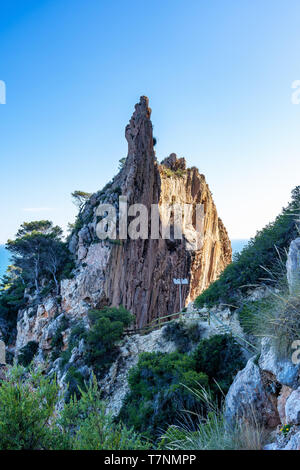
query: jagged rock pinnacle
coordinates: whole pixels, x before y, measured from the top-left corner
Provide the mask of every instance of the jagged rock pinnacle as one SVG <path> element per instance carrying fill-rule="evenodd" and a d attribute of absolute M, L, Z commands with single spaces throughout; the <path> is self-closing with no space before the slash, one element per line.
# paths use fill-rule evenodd
<path fill-rule="evenodd" d="M 128 143 L 128 157 L 134 153 L 136 153 L 139 149 L 139 143 L 145 147 L 149 150 L 153 150 L 152 124 L 150 119 L 151 115 L 151 110 L 148 105 L 149 101 L 148 97 L 142 96 L 139 102 L 135 106 L 135 110 L 131 118 L 129 123 L 126 127 L 125 132 L 125 136 Z M 140 142 L 135 142 L 138 140 Z"/>

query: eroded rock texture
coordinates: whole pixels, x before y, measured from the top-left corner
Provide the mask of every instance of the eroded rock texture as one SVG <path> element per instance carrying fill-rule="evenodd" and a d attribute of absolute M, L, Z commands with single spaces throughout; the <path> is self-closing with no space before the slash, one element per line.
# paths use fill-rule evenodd
<path fill-rule="evenodd" d="M 279 351 L 273 337 L 262 337 L 259 356 L 249 359 L 246 367 L 237 374 L 230 388 L 225 401 L 225 416 L 228 424 L 231 425 L 241 418 L 248 419 L 254 415 L 256 422 L 270 430 L 275 428 L 276 432 L 268 437 L 274 441 L 265 446 L 265 450 L 300 450 L 300 364 L 298 358 L 298 353 L 292 356 L 292 351 L 285 355 Z M 298 295 L 299 267 L 299 237 L 290 244 L 287 262 L 287 278 L 290 294 L 288 301 L 290 305 L 298 305 L 295 301 Z M 293 314 L 296 322 L 299 311 L 294 307 Z M 284 432 L 284 425 L 289 425 L 289 431 Z M 287 336 L 286 342 L 290 341 Z"/>
<path fill-rule="evenodd" d="M 69 244 L 71 252 L 75 255 L 77 266 L 73 278 L 61 282 L 61 305 L 52 305 L 51 300 L 38 306 L 37 313 L 30 307 L 20 312 L 19 317 L 16 349 L 17 351 L 29 341 L 37 341 L 44 352 L 49 350 L 53 333 L 51 324 L 56 317 L 63 314 L 73 325 L 81 319 L 86 323 L 88 311 L 92 308 L 100 308 L 106 305 L 123 305 L 135 315 L 137 326 L 141 327 L 153 319 L 179 311 L 179 288 L 173 284 L 173 278 L 188 278 L 190 285 L 182 287 L 183 305 L 191 301 L 215 280 L 231 260 L 231 245 L 225 228 L 219 217 L 208 186 L 203 175 L 195 168 L 186 168 L 186 161 L 172 154 L 159 165 L 154 150 L 150 107 L 146 97 L 141 97 L 140 101 L 135 107 L 135 111 L 124 133 L 128 143 L 128 155 L 122 169 L 106 187 L 91 196 L 80 215 L 79 226 L 74 232 Z M 143 204 L 150 214 L 152 205 L 158 205 L 161 219 L 161 228 L 158 239 L 151 238 L 151 225 L 149 216 L 148 238 L 133 240 L 129 238 L 122 240 L 100 240 L 97 235 L 97 225 L 99 218 L 97 211 L 99 204 L 111 204 L 118 210 L 121 196 L 125 197 L 129 206 L 133 204 Z M 165 206 L 175 204 L 190 204 L 192 208 L 192 224 L 185 223 L 182 240 L 174 239 L 173 228 L 169 239 L 162 239 L 162 227 L 167 225 L 168 215 Z M 196 204 L 202 204 L 204 209 L 204 221 L 203 244 L 199 250 L 190 250 L 191 242 L 196 239 Z M 128 220 L 127 226 L 137 217 L 131 216 Z"/>
<path fill-rule="evenodd" d="M 171 228 L 171 239 L 163 239 L 160 231 L 160 239 L 152 239 L 149 216 L 148 239 L 124 240 L 119 244 L 109 244 L 110 252 L 105 269 L 105 280 L 102 291 L 99 287 L 98 297 L 109 304 L 116 305 L 122 304 L 136 315 L 138 327 L 144 325 L 155 318 L 179 311 L 179 288 L 173 284 L 173 278 L 189 278 L 189 286 L 183 288 L 183 300 L 185 304 L 192 300 L 215 280 L 231 260 L 231 245 L 225 228 L 219 217 L 208 186 L 203 175 L 195 168 L 186 168 L 186 161 L 173 154 L 158 165 L 153 145 L 152 124 L 150 119 L 151 111 L 146 97 L 141 97 L 140 102 L 135 107 L 135 111 L 125 132 L 128 143 L 128 154 L 124 167 L 114 179 L 108 190 L 93 196 L 91 203 L 96 205 L 100 202 L 112 202 L 118 207 L 118 195 L 126 196 L 129 204 L 144 204 L 150 213 L 152 204 L 159 204 L 159 208 L 162 225 L 166 225 L 168 217 L 165 207 L 172 204 L 192 204 L 192 224 L 183 228 L 183 240 L 175 239 Z M 86 272 L 90 273 L 90 242 L 95 239 L 95 218 L 79 232 L 76 243 L 72 242 L 81 265 L 87 264 Z M 204 228 L 203 247 L 197 251 L 189 249 L 189 240 L 195 239 L 196 204 L 204 204 Z M 103 244 L 108 242 L 98 243 L 99 250 L 103 250 Z M 128 224 L 135 217 L 128 217 Z M 90 203 L 85 210 L 90 211 Z"/>

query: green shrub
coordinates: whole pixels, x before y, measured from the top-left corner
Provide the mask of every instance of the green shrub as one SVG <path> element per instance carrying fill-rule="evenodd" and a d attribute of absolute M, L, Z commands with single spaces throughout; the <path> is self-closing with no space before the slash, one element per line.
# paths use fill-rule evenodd
<path fill-rule="evenodd" d="M 65 263 L 62 271 L 60 277 L 61 280 L 66 279 L 73 279 L 74 277 L 74 272 L 73 272 L 76 266 L 74 261 L 75 260 L 71 259 L 71 254 L 70 257 L 69 261 Z"/>
<path fill-rule="evenodd" d="M 68 320 L 64 315 L 59 326 L 55 332 L 51 340 L 51 346 L 52 350 L 51 359 L 53 361 L 57 359 L 60 356 L 61 350 L 63 346 L 63 335 L 62 333 L 68 328 L 69 324 Z"/>
<path fill-rule="evenodd" d="M 91 367 L 98 376 L 103 375 L 115 359 L 118 352 L 118 345 L 124 333 L 124 329 L 128 327 L 133 322 L 134 318 L 124 307 L 120 306 L 119 308 L 113 307 L 105 307 L 100 310 L 92 310 L 87 314 L 90 322 L 90 329 L 87 330 L 82 321 L 71 329 L 67 350 L 61 353 L 62 360 L 60 364 L 61 368 L 65 366 L 69 361 L 71 357 L 73 348 L 77 346 L 81 339 L 84 339 L 85 343 L 84 359 L 86 364 Z M 77 395 L 77 388 L 75 382 L 82 386 L 79 375 L 72 369 L 67 378 L 70 384 L 70 390 L 76 390 Z"/>
<path fill-rule="evenodd" d="M 178 168 L 177 170 L 173 170 L 167 167 L 163 166 L 161 167 L 161 171 L 165 177 L 170 178 L 174 177 L 178 177 L 182 178 L 187 172 L 186 170 Z"/>
<path fill-rule="evenodd" d="M 163 336 L 166 341 L 171 341 L 175 342 L 176 347 L 178 351 L 183 353 L 190 351 L 195 344 L 198 343 L 201 337 L 203 330 L 199 324 L 200 323 L 195 323 L 187 324 L 182 321 L 171 321 L 164 327 L 163 332 Z"/>
<path fill-rule="evenodd" d="M 106 412 L 106 404 L 102 400 L 95 380 L 84 390 L 81 389 L 80 401 L 75 397 L 70 400 L 69 404 L 65 405 L 59 421 L 59 424 L 63 431 L 65 445 L 67 449 L 80 450 L 138 450 L 149 449 L 149 444 L 131 429 L 129 429 L 120 423 L 116 424 L 111 414 Z"/>
<path fill-rule="evenodd" d="M 0 391 L 0 450 L 21 450 L 50 449 L 56 446 L 56 432 L 50 428 L 49 424 L 51 420 L 55 420 L 55 406 L 57 402 L 58 390 L 55 380 L 51 382 L 38 371 L 31 370 L 29 373 L 19 366 L 11 369 L 6 379 L 1 382 Z"/>
<path fill-rule="evenodd" d="M 257 334 L 257 324 L 258 316 L 262 316 L 271 308 L 274 301 L 272 303 L 272 298 L 268 297 L 260 300 L 252 301 L 247 301 L 242 304 L 237 311 L 240 323 L 245 333 L 253 335 Z"/>
<path fill-rule="evenodd" d="M 193 353 L 193 358 L 195 362 L 195 370 L 205 372 L 209 378 L 209 384 L 212 390 L 216 392 L 217 395 L 220 395 L 220 387 L 223 393 L 227 393 L 232 382 L 237 372 L 245 366 L 245 361 L 241 349 L 230 335 L 215 335 L 210 338 L 201 340 L 195 351 Z"/>
<path fill-rule="evenodd" d="M 129 426 L 133 426 L 135 430 L 153 439 L 157 439 L 160 434 L 166 429 L 168 425 L 174 423 L 178 417 L 178 413 L 186 408 L 193 409 L 197 408 L 198 402 L 186 387 L 190 387 L 198 383 L 204 386 L 208 386 L 208 378 L 204 373 L 195 371 L 193 358 L 187 355 L 176 352 L 168 354 L 159 352 L 157 353 L 144 353 L 140 355 L 138 364 L 129 372 L 129 381 L 130 391 L 123 404 L 119 417 L 121 420 Z"/>
<path fill-rule="evenodd" d="M 10 369 L 0 387 L 0 450 L 137 450 L 149 448 L 149 444 L 134 432 L 121 424 L 115 424 L 111 415 L 107 412 L 105 403 L 100 399 L 100 392 L 95 381 L 87 386 L 85 390 L 81 390 L 79 400 L 75 397 L 67 404 L 62 405 L 58 387 L 56 381 L 42 375 L 41 371 L 31 369 L 27 370 L 19 366 Z"/>
<path fill-rule="evenodd" d="M 218 280 L 211 284 L 196 300 L 196 305 L 200 308 L 206 304 L 209 308 L 219 302 L 226 304 L 236 304 L 236 290 L 243 292 L 251 285 L 256 285 L 262 282 L 273 285 L 275 281 L 269 277 L 266 270 L 270 272 L 275 270 L 279 252 L 284 265 L 287 250 L 291 241 L 298 236 L 298 228 L 294 218 L 299 217 L 300 201 L 300 185 L 292 191 L 292 197 L 291 201 L 288 205 L 275 220 L 260 231 L 249 242 L 242 252 L 235 256 L 234 261 L 223 271 Z"/>
<path fill-rule="evenodd" d="M 65 396 L 65 403 L 69 403 L 72 397 L 76 396 L 77 399 L 79 399 L 81 395 L 81 391 L 82 391 L 86 389 L 84 378 L 83 376 L 75 367 L 71 366 L 68 370 L 65 380 L 66 383 L 68 387 Z"/>
<path fill-rule="evenodd" d="M 118 350 L 117 345 L 121 339 L 124 333 L 124 329 L 128 327 L 134 320 L 134 316 L 122 306 L 118 308 L 114 307 L 105 307 L 100 310 L 91 310 L 88 315 L 91 327 L 86 333 L 87 353 L 87 363 L 98 373 L 103 374 L 112 363 L 116 357 Z"/>
<path fill-rule="evenodd" d="M 20 351 L 18 355 L 18 364 L 19 364 L 25 367 L 29 366 L 29 365 L 32 361 L 35 355 L 38 350 L 38 343 L 35 341 L 29 341 L 24 347 L 20 349 Z"/>
<path fill-rule="evenodd" d="M 258 301 L 250 302 L 246 302 L 239 310 L 239 315 L 240 321 L 245 331 L 259 338 L 263 336 L 269 337 L 278 357 L 284 358 L 291 357 L 292 351 L 292 343 L 296 340 L 300 338 L 300 300 L 298 296 L 290 296 L 287 290 L 276 291 L 272 293 L 266 298 Z"/>
<path fill-rule="evenodd" d="M 244 367 L 245 361 L 239 347 L 229 335 L 217 335 L 200 341 L 196 349 L 190 354 L 177 352 L 169 353 L 144 353 L 140 355 L 138 363 L 129 373 L 129 381 L 130 391 L 126 397 L 118 418 L 129 426 L 133 426 L 136 431 L 155 439 L 165 431 L 169 425 L 176 424 L 179 413 L 183 410 L 188 409 L 196 413 L 200 411 L 205 414 L 203 402 L 199 401 L 192 391 L 196 386 L 211 390 L 216 400 L 221 401 L 223 394 L 227 392 L 237 371 Z"/>
<path fill-rule="evenodd" d="M 19 309 L 24 308 L 26 304 L 26 300 L 24 298 L 24 294 L 25 288 L 24 284 L 19 277 L 15 274 L 15 267 L 10 267 L 0 283 L 0 308 L 1 330 L 3 335 L 3 339 L 7 345 L 15 341 L 16 334 L 17 318 Z"/>

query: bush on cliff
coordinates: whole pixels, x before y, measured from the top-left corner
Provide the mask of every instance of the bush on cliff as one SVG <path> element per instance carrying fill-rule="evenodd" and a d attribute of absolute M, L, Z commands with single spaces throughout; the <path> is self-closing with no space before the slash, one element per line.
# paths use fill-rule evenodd
<path fill-rule="evenodd" d="M 101 399 L 101 395 L 95 380 L 87 386 L 86 390 L 80 390 L 80 399 L 73 397 L 68 404 L 64 406 L 59 423 L 63 431 L 63 439 L 66 448 L 76 450 L 140 450 L 149 448 L 149 444 L 133 431 L 120 423 L 116 424 L 111 414 L 107 412 L 106 405 Z"/>
<path fill-rule="evenodd" d="M 115 359 L 118 353 L 118 345 L 124 333 L 124 331 L 134 320 L 134 316 L 129 313 L 123 306 L 118 307 L 105 307 L 100 310 L 91 310 L 88 314 L 91 329 L 87 329 L 82 321 L 80 321 L 72 327 L 68 341 L 68 346 L 65 351 L 61 351 L 62 343 L 62 332 L 67 326 L 62 320 L 60 325 L 54 335 L 52 341 L 53 352 L 51 359 L 61 357 L 60 368 L 65 370 L 67 373 L 65 380 L 69 387 L 65 397 L 66 402 L 69 402 L 71 397 L 75 394 L 78 398 L 80 394 L 80 389 L 84 388 L 84 381 L 81 372 L 72 365 L 68 364 L 74 348 L 79 346 L 80 341 L 83 340 L 82 353 L 85 364 L 91 367 L 98 377 L 104 374 Z"/>
<path fill-rule="evenodd" d="M 250 286 L 256 285 L 262 282 L 274 284 L 275 279 L 271 280 L 266 271 L 273 272 L 276 267 L 279 252 L 282 257 L 283 264 L 286 257 L 286 252 L 291 241 L 298 236 L 299 230 L 297 219 L 299 220 L 300 202 L 300 186 L 297 186 L 292 192 L 292 196 L 291 201 L 288 205 L 275 220 L 260 231 L 249 242 L 242 252 L 236 255 L 233 262 L 227 267 L 216 281 L 196 299 L 196 305 L 200 308 L 206 304 L 209 308 L 219 302 L 227 304 L 236 304 L 235 294 L 238 289 L 243 292 Z"/>
<path fill-rule="evenodd" d="M 38 370 L 27 370 L 19 366 L 14 366 L 6 374 L 0 385 L 0 450 L 137 450 L 149 448 L 148 444 L 132 430 L 127 428 L 121 424 L 115 424 L 111 415 L 107 412 L 105 403 L 100 399 L 100 392 L 95 381 L 87 386 L 86 390 L 81 392 L 79 399 L 73 398 L 68 405 L 61 406 L 59 390 L 56 380 L 45 376 Z"/>
<path fill-rule="evenodd" d="M 18 231 L 14 240 L 8 240 L 6 247 L 13 255 L 12 259 L 14 266 L 19 269 L 19 276 L 23 283 L 25 283 L 27 288 L 32 288 L 37 296 L 42 295 L 42 286 L 45 280 L 52 282 L 58 295 L 59 291 L 59 283 L 62 278 L 68 277 L 73 266 L 73 262 L 66 243 L 62 239 L 63 232 L 61 228 L 53 225 L 52 221 L 44 220 L 39 221 L 24 222 Z"/>
<path fill-rule="evenodd" d="M 7 271 L 0 284 L 0 311 L 1 331 L 3 335 L 3 339 L 7 345 L 14 341 L 16 334 L 17 317 L 19 309 L 24 308 L 26 304 L 24 297 L 25 286 L 19 277 L 18 271 L 12 266 L 10 266 Z"/>
<path fill-rule="evenodd" d="M 203 332 L 203 328 L 197 322 L 189 324 L 187 324 L 182 321 L 171 321 L 164 327 L 163 332 L 163 338 L 167 341 L 174 341 L 175 344 L 178 351 L 182 353 L 190 351 L 194 345 L 198 343 L 200 339 Z"/>
<path fill-rule="evenodd" d="M 269 296 L 260 300 L 244 302 L 242 306 L 238 309 L 239 318 L 241 325 L 246 333 L 250 334 L 257 338 L 265 337 L 269 337 L 278 357 L 290 358 L 293 353 L 293 342 L 300 338 L 300 300 L 298 295 L 291 295 L 287 289 L 277 289 L 276 292 L 271 292 Z"/>
<path fill-rule="evenodd" d="M 130 326 L 134 320 L 134 316 L 122 306 L 118 307 L 105 307 L 100 310 L 91 310 L 88 315 L 91 327 L 86 333 L 85 339 L 87 346 L 87 350 L 86 352 L 88 364 L 94 368 L 95 372 L 100 373 L 105 372 L 115 359 L 118 351 L 117 345 L 124 333 L 124 329 Z"/>
<path fill-rule="evenodd" d="M 20 450 L 51 449 L 54 444 L 55 447 L 55 429 L 50 427 L 51 420 L 55 420 L 55 406 L 58 400 L 58 388 L 55 381 L 51 382 L 38 371 L 31 370 L 29 375 L 23 367 L 13 367 L 7 375 L 6 379 L 1 382 L 0 391 L 0 450 Z"/>
<path fill-rule="evenodd" d="M 209 376 L 209 386 L 221 400 L 220 388 L 225 395 L 228 391 L 230 386 L 231 385 L 236 374 L 239 370 L 243 369 L 246 364 L 241 349 L 230 335 L 215 335 L 208 339 L 203 339 L 193 353 L 193 358 L 195 362 L 195 368 L 196 372 L 203 371 Z"/>
<path fill-rule="evenodd" d="M 80 399 L 82 392 L 86 390 L 86 387 L 84 378 L 82 374 L 82 373 L 73 366 L 69 367 L 66 375 L 65 382 L 67 385 L 67 390 L 65 394 L 65 403 L 69 403 L 72 398 L 76 399 L 74 398 Z"/>
<path fill-rule="evenodd" d="M 157 352 L 158 353 L 144 353 L 140 355 L 138 365 L 130 370 L 129 378 L 130 391 L 124 402 L 119 416 L 120 420 L 129 426 L 133 426 L 135 430 L 152 439 L 157 439 L 162 432 L 167 428 L 169 424 L 175 423 L 181 411 L 186 408 L 197 410 L 197 401 L 189 391 L 183 384 L 189 387 L 199 383 L 204 386 L 208 386 L 208 376 L 204 373 L 195 371 L 194 362 L 193 358 L 187 355 L 176 352 L 170 354 Z"/>
<path fill-rule="evenodd" d="M 35 341 L 29 341 L 22 349 L 21 347 L 18 357 L 18 364 L 19 364 L 25 367 L 29 366 L 33 359 L 39 347 L 37 342 Z"/>
<path fill-rule="evenodd" d="M 171 353 L 145 353 L 140 356 L 138 364 L 129 372 L 129 381 L 130 391 L 125 399 L 119 416 L 127 425 L 132 426 L 141 433 L 155 439 L 166 429 L 168 425 L 176 424 L 182 411 L 188 409 L 197 413 L 203 405 L 190 390 L 200 385 L 205 388 L 210 388 L 216 400 L 220 402 L 224 393 L 226 393 L 234 378 L 237 371 L 243 368 L 245 364 L 241 351 L 229 335 L 217 335 L 207 339 L 201 340 L 195 350 L 191 354 L 177 352 Z"/>
<path fill-rule="evenodd" d="M 211 392 L 206 390 L 202 387 L 198 387 L 191 392 L 204 404 L 207 411 L 207 415 L 199 414 L 196 426 L 190 426 L 189 421 L 190 410 L 185 410 L 186 416 L 185 420 L 178 425 L 173 425 L 169 427 L 167 431 L 161 438 L 159 445 L 159 449 L 174 450 L 253 450 L 263 450 L 264 446 L 270 441 L 270 431 L 268 431 L 260 424 L 254 412 L 250 420 L 245 420 L 237 419 L 230 427 L 226 422 L 224 410 L 224 403 L 220 404 L 216 403 Z M 194 412 L 192 411 L 193 416 L 195 420 Z"/>

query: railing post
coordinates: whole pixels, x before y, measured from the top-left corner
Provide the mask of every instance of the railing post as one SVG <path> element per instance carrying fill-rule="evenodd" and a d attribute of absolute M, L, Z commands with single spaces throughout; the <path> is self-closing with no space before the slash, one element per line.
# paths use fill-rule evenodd
<path fill-rule="evenodd" d="M 0 342 L 0 364 L 2 365 L 6 364 L 6 355 L 5 344 L 1 339 Z"/>

